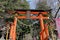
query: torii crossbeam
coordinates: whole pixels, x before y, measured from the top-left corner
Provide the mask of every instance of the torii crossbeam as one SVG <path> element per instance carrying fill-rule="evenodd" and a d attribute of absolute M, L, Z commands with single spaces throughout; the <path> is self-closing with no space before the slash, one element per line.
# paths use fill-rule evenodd
<path fill-rule="evenodd" d="M 48 40 L 48 36 L 49 36 L 47 25 L 45 28 L 44 25 L 43 20 L 48 19 L 50 18 L 48 17 L 42 16 L 48 14 L 49 11 L 39 10 L 15 10 L 17 14 L 26 14 L 27 11 L 30 11 L 30 14 L 38 14 L 38 16 L 30 16 L 30 19 L 39 19 L 40 23 L 41 27 L 40 25 L 41 32 L 39 32 L 40 34 L 40 39 L 43 40 Z M 10 32 L 10 37 L 12 40 L 16 40 L 16 31 L 17 19 L 27 19 L 27 16 L 15 16 L 13 24 L 11 25 Z"/>

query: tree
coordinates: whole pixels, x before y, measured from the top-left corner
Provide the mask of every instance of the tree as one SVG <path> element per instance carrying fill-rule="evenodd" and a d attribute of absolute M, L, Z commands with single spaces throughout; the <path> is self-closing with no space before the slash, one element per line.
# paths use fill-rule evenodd
<path fill-rule="evenodd" d="M 36 9 L 41 10 L 49 10 L 50 8 L 50 6 L 49 8 L 45 1 L 41 2 L 39 1 L 36 6 Z"/>
<path fill-rule="evenodd" d="M 25 0 L 21 1 L 23 0 L 0 0 L 0 11 L 4 11 L 6 9 L 12 10 L 17 9 L 29 9 L 29 5 L 27 1 Z"/>
<path fill-rule="evenodd" d="M 6 18 L 14 15 L 6 14 L 8 13 L 4 11 L 6 11 L 10 10 L 8 11 L 12 10 L 17 9 L 29 9 L 29 5 L 27 1 L 25 0 L 21 1 L 23 0 L 0 0 L 0 18 L 4 18 L 2 17 Z"/>
<path fill-rule="evenodd" d="M 10 19 L 14 19 L 15 14 L 11 15 L 7 13 L 9 12 L 5 12 L 9 10 L 10 12 L 10 10 L 14 11 L 14 9 L 29 9 L 29 5 L 27 1 L 25 0 L 21 1 L 23 0 L 0 0 L 0 19 L 1 17 L 4 21 L 7 21 L 11 22 L 12 20 Z M 22 30 L 18 27 L 21 27 L 17 25 L 18 28 L 16 29 L 20 32 L 22 32 Z M 3 23 L 2 21 L 1 23 Z M 11 16 L 12 16 L 12 17 L 11 18 Z M 2 18 L 2 17 L 3 17 L 4 18 Z M 5 20 L 5 19 L 6 19 L 7 20 Z M 5 24 L 5 23 L 4 22 L 4 24 Z M 3 26 L 3 25 L 2 24 L 2 26 Z M 18 37 L 18 36 L 17 35 L 17 37 Z"/>

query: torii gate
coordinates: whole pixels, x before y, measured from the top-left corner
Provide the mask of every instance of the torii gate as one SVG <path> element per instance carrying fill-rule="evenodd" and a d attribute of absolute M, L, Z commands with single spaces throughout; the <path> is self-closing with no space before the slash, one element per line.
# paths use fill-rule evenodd
<path fill-rule="evenodd" d="M 40 34 L 40 39 L 43 40 L 48 40 L 48 36 L 49 36 L 47 25 L 45 28 L 44 25 L 43 20 L 48 19 L 50 18 L 48 17 L 47 17 L 42 16 L 48 14 L 48 11 L 41 10 L 16 10 L 17 14 L 26 14 L 27 11 L 29 11 L 31 15 L 32 14 L 40 14 L 37 16 L 30 16 L 30 19 L 39 19 L 40 23 L 41 27 L 40 25 L 41 32 L 39 32 Z M 12 25 L 11 23 L 10 33 L 10 37 L 12 40 L 16 40 L 16 30 L 17 20 L 20 19 L 27 19 L 27 16 L 16 16 L 14 19 L 14 21 Z"/>

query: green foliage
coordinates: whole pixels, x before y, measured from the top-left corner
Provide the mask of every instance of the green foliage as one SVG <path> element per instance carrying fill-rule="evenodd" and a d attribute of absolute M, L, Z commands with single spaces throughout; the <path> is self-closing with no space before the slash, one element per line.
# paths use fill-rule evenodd
<path fill-rule="evenodd" d="M 4 20 L 7 22 L 13 22 L 15 20 L 12 18 L 8 18 Z"/>
<path fill-rule="evenodd" d="M 17 9 L 29 9 L 29 5 L 27 1 L 25 0 L 24 1 L 20 0 L 0 0 L 0 11 L 2 11 L 6 9 L 12 10 Z"/>
<path fill-rule="evenodd" d="M 38 2 L 36 8 L 36 9 L 41 10 L 46 10 L 50 9 L 50 6 L 49 8 L 45 2 Z"/>
<path fill-rule="evenodd" d="M 21 24 L 20 20 L 18 20 L 17 25 L 17 30 L 16 28 L 17 36 L 17 40 L 18 40 L 18 38 L 21 40 L 19 37 L 20 37 L 26 34 L 30 33 L 30 29 L 29 26 L 27 26 L 23 24 Z M 22 35 L 19 33 L 24 33 Z M 21 36 L 19 36 L 20 34 Z M 26 21 L 26 23 L 27 23 L 27 22 Z"/>

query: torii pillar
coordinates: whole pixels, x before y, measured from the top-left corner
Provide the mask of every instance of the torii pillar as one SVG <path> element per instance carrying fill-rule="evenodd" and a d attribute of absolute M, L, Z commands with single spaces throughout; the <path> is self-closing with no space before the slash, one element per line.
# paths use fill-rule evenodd
<path fill-rule="evenodd" d="M 48 36 L 49 36 L 47 25 L 45 28 L 44 25 L 43 20 L 48 19 L 50 18 L 48 17 L 44 17 L 43 14 L 47 14 L 47 12 L 40 12 L 42 13 L 38 16 L 32 16 L 29 18 L 34 19 L 39 19 L 41 27 L 40 25 L 40 29 L 41 29 L 40 35 L 40 39 L 43 40 L 48 40 Z M 28 17 L 24 16 L 18 16 L 14 18 L 14 21 L 12 25 L 11 26 L 10 33 L 10 37 L 12 40 L 16 40 L 16 29 L 17 19 L 26 19 Z M 24 13 L 24 11 L 20 12 L 22 11 L 17 11 L 18 14 L 26 14 L 26 10 Z M 37 12 L 33 11 L 32 11 L 31 14 L 39 14 L 38 10 Z"/>

